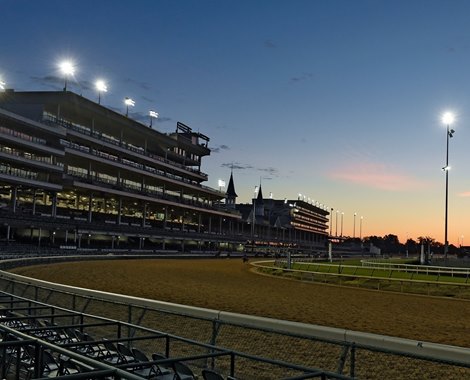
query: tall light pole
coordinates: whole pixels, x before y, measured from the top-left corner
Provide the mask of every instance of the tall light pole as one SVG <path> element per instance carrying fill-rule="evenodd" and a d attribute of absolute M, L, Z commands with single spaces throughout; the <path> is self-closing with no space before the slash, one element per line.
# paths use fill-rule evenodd
<path fill-rule="evenodd" d="M 149 111 L 150 123 L 150 128 L 152 128 L 152 127 L 153 122 L 152 124 L 153 119 L 157 119 L 159 116 L 159 114 L 155 111 L 151 110 Z"/>
<path fill-rule="evenodd" d="M 75 67 L 73 63 L 70 61 L 64 61 L 59 64 L 59 67 L 61 71 L 64 76 L 64 89 L 62 90 L 66 91 L 67 89 L 67 80 L 68 76 L 73 76 L 75 71 Z"/>
<path fill-rule="evenodd" d="M 103 93 L 107 92 L 107 87 L 106 83 L 102 80 L 97 80 L 95 84 L 95 87 L 98 92 L 98 104 L 100 104 L 101 98 L 101 93 Z"/>
<path fill-rule="evenodd" d="M 252 228 L 251 232 L 252 236 L 252 253 L 254 252 L 255 238 L 254 240 L 255 230 L 255 225 L 256 219 L 255 215 L 256 209 L 256 197 L 258 189 L 258 186 L 255 186 L 254 193 L 253 203 L 252 218 Z"/>
<path fill-rule="evenodd" d="M 334 209 L 332 207 L 330 210 L 330 238 L 332 235 L 332 217 Z"/>
<path fill-rule="evenodd" d="M 354 215 L 353 230 L 353 238 L 355 238 L 355 231 L 356 221 L 356 217 L 357 213 L 355 211 Z"/>
<path fill-rule="evenodd" d="M 360 239 L 362 242 L 362 228 L 363 216 L 361 216 L 360 219 Z"/>
<path fill-rule="evenodd" d="M 446 165 L 442 168 L 445 172 L 446 176 L 445 203 L 445 234 L 444 253 L 444 257 L 447 261 L 448 247 L 448 173 L 450 168 L 449 165 L 449 139 L 453 137 L 454 130 L 450 129 L 450 125 L 454 122 L 455 118 L 451 112 L 445 112 L 442 117 L 442 121 L 446 126 Z"/>
<path fill-rule="evenodd" d="M 340 235 L 342 238 L 343 234 L 343 224 L 344 212 L 342 212 L 341 215 L 341 233 Z"/>
<path fill-rule="evenodd" d="M 129 106 L 133 107 L 134 105 L 135 107 L 135 101 L 128 97 L 126 97 L 124 101 L 124 102 L 126 106 L 126 117 L 128 117 Z"/>
<path fill-rule="evenodd" d="M 338 216 L 339 210 L 337 210 L 336 213 L 336 221 L 335 234 L 336 238 L 338 235 Z"/>

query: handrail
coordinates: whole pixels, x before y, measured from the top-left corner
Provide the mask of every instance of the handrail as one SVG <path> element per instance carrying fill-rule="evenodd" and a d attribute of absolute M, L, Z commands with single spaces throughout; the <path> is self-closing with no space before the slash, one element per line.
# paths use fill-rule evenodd
<path fill-rule="evenodd" d="M 367 267 L 381 269 L 389 269 L 398 270 L 402 269 L 405 271 L 412 271 L 416 273 L 421 273 L 425 274 L 432 273 L 438 273 L 441 275 L 449 274 L 452 276 L 455 274 L 463 274 L 470 277 L 470 268 L 449 267 L 443 266 L 421 265 L 417 265 L 397 263 L 379 261 L 371 260 L 361 260 L 362 266 Z"/>
<path fill-rule="evenodd" d="M 241 314 L 228 312 L 220 310 L 209 309 L 135 297 L 54 283 L 27 277 L 3 271 L 0 271 L 0 277 L 12 281 L 19 281 L 27 284 L 44 287 L 55 290 L 112 302 L 126 303 L 149 309 L 155 309 L 187 316 L 217 321 L 221 323 L 238 325 L 251 328 L 273 331 L 279 333 L 295 334 L 307 337 L 316 338 L 351 344 L 362 345 L 385 351 L 392 351 L 438 361 L 446 361 L 470 367 L 470 349 L 461 347 L 394 337 L 330 327 L 309 324 Z M 264 263 L 269 263 L 273 261 L 263 261 L 250 264 L 263 268 Z"/>

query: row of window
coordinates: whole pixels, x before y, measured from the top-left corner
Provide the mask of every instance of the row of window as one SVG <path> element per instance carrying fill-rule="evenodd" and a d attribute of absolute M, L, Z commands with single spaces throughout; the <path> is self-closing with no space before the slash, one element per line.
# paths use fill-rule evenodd
<path fill-rule="evenodd" d="M 67 120 L 57 118 L 55 115 L 45 111 L 43 114 L 43 121 L 47 123 L 55 123 L 76 131 L 80 133 L 85 134 L 110 143 L 127 149 L 132 151 L 170 164 L 202 175 L 199 171 L 172 161 L 168 160 L 156 155 L 146 152 L 144 148 L 128 143 L 122 141 L 110 135 L 93 131 L 89 128 L 79 124 L 71 122 Z M 190 158 L 199 162 L 200 157 L 192 154 Z M 184 149 L 176 148 L 175 149 L 180 149 L 184 154 Z"/>
<path fill-rule="evenodd" d="M 31 136 L 25 133 L 14 130 L 13 130 L 2 125 L 0 125 L 0 133 L 7 134 L 21 139 L 27 141 L 37 143 L 42 145 L 46 145 L 46 140 L 37 137 Z"/>

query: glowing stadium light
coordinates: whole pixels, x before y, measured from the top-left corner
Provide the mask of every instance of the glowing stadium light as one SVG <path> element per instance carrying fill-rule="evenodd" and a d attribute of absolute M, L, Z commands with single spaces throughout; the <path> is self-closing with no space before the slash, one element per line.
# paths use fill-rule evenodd
<path fill-rule="evenodd" d="M 73 76 L 75 72 L 75 66 L 73 62 L 66 60 L 68 61 L 64 61 L 59 64 L 59 68 L 62 73 L 64 76 L 64 91 L 68 90 L 67 89 L 67 79 L 69 76 Z"/>
<path fill-rule="evenodd" d="M 451 112 L 445 112 L 442 116 L 442 123 L 446 125 L 451 125 L 454 123 L 455 119 L 455 115 Z"/>
<path fill-rule="evenodd" d="M 152 124 L 153 119 L 157 119 L 159 116 L 159 114 L 155 111 L 151 110 L 149 111 L 150 123 L 150 127 L 151 129 L 153 122 Z"/>
<path fill-rule="evenodd" d="M 5 90 L 6 84 L 3 80 L 0 79 L 0 90 L 3 90 L 1 91 Z"/>
<path fill-rule="evenodd" d="M 100 104 L 101 97 L 101 93 L 105 93 L 108 91 L 106 83 L 102 80 L 97 80 L 95 83 L 95 87 L 98 92 L 98 104 Z"/>
<path fill-rule="evenodd" d="M 135 101 L 132 99 L 128 97 L 126 97 L 124 101 L 124 102 L 126 106 L 126 118 L 128 115 L 129 106 L 134 107 L 135 105 Z"/>
<path fill-rule="evenodd" d="M 451 112 L 445 112 L 442 116 L 442 122 L 446 127 L 446 165 L 442 168 L 445 173 L 446 177 L 445 182 L 446 189 L 445 190 L 445 224 L 444 253 L 444 257 L 447 261 L 448 245 L 448 175 L 450 167 L 449 164 L 449 139 L 453 137 L 455 130 L 449 128 L 455 120 L 455 115 Z"/>

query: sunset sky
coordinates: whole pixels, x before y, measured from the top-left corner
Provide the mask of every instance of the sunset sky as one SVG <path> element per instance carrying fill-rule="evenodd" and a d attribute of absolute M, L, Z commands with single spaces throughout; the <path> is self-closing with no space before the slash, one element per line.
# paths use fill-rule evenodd
<path fill-rule="evenodd" d="M 61 90 L 64 82 L 57 63 L 68 58 L 76 65 L 74 78 L 70 80 L 68 89 L 97 101 L 93 83 L 100 77 L 107 82 L 108 92 L 102 96 L 102 104 L 125 114 L 124 97 L 132 97 L 136 103 L 129 116 L 147 123 L 150 108 L 160 113 L 160 119 L 153 125 L 163 132 L 174 131 L 176 122 L 181 121 L 211 138 L 212 155 L 203 161 L 203 171 L 209 174 L 208 186 L 218 188 L 218 178 L 228 182 L 232 166 L 239 202 L 250 202 L 255 186 L 261 182 L 264 196 L 297 199 L 298 192 L 344 213 L 343 235 L 353 235 L 354 212 L 358 237 L 360 215 L 364 217 L 362 236 L 396 234 L 403 243 L 409 237 L 430 236 L 444 242 L 445 175 L 446 130 L 440 119 L 445 110 L 456 112 L 455 135 L 450 141 L 449 204 L 449 242 L 470 244 L 470 0 L 396 0 L 315 0 L 239 0 L 126 1 L 103 0 L 0 0 L 2 42 L 0 46 L 0 79 L 16 91 Z"/>

